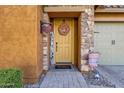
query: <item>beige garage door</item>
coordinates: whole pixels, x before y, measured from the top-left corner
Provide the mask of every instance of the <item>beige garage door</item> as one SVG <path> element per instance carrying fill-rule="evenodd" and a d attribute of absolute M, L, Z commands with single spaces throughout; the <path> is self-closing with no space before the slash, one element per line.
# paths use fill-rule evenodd
<path fill-rule="evenodd" d="M 95 50 L 100 52 L 101 53 L 100 64 L 103 65 L 124 65 L 124 23 L 118 23 L 112 22 L 114 23 L 95 23 L 94 39 L 94 44 Z"/>

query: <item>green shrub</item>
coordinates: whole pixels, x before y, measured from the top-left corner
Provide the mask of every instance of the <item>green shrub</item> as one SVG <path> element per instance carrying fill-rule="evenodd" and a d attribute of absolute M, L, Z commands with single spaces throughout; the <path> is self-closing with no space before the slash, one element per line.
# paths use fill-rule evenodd
<path fill-rule="evenodd" d="M 0 87 L 3 88 L 19 88 L 23 87 L 22 78 L 22 72 L 20 70 L 16 69 L 0 69 Z"/>

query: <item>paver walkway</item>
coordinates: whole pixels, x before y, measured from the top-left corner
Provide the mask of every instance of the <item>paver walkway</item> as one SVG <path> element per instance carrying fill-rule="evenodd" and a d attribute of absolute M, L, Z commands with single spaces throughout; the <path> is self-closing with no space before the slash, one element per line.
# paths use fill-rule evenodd
<path fill-rule="evenodd" d="M 40 85 L 41 88 L 83 88 L 87 87 L 87 85 L 85 81 L 83 76 L 82 75 L 78 70 L 74 69 L 63 69 L 55 70 L 57 69 L 53 69 L 49 71 L 48 71 L 41 84 Z"/>
<path fill-rule="evenodd" d="M 40 82 L 38 82 L 35 84 L 28 84 L 24 86 L 27 88 L 86 88 L 88 87 L 85 80 L 84 81 L 84 77 L 82 75 L 76 68 L 72 67 L 72 69 L 56 69 L 52 67 L 46 74 L 45 77 L 43 74 L 41 77 L 39 81 Z"/>

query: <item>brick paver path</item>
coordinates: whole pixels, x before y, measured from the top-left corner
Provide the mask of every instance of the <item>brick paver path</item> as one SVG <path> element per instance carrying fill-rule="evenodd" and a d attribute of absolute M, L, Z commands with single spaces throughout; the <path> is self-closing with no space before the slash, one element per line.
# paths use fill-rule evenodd
<path fill-rule="evenodd" d="M 87 87 L 87 85 L 85 81 L 83 76 L 82 75 L 78 70 L 72 69 L 63 69 L 55 70 L 57 69 L 53 69 L 49 71 L 48 71 L 41 84 L 40 83 L 40 88 L 83 88 Z"/>
<path fill-rule="evenodd" d="M 41 77 L 39 81 L 40 82 L 38 82 L 34 84 L 27 84 L 23 87 L 28 88 L 84 88 L 88 87 L 85 80 L 84 79 L 84 78 L 80 72 L 75 68 L 72 67 L 72 69 L 56 69 L 52 68 L 47 72 L 45 76 L 43 74 Z"/>

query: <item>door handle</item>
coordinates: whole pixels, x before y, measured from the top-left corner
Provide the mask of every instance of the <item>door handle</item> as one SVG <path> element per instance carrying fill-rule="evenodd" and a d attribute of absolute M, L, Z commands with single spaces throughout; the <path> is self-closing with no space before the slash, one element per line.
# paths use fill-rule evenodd
<path fill-rule="evenodd" d="M 58 49 L 58 42 L 56 42 L 56 53 Z"/>
<path fill-rule="evenodd" d="M 112 40 L 111 43 L 113 45 L 115 45 L 115 40 Z"/>
<path fill-rule="evenodd" d="M 97 34 L 101 32 L 95 32 L 93 33 L 97 33 Z"/>

